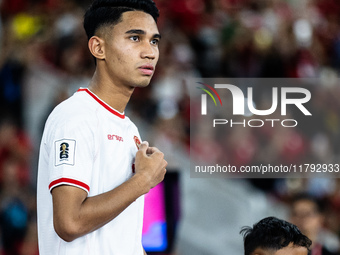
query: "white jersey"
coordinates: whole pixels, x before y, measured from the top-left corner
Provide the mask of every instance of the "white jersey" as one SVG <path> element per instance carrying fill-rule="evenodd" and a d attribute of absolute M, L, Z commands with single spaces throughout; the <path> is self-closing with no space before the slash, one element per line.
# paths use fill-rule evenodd
<path fill-rule="evenodd" d="M 79 89 L 74 95 L 56 107 L 47 120 L 40 148 L 37 193 L 38 225 L 39 250 L 41 255 L 143 255 L 143 250 L 141 242 L 144 204 L 144 196 L 140 197 L 113 220 L 97 230 L 90 233 L 71 242 L 66 242 L 59 237 L 53 228 L 53 211 L 51 190 L 59 185 L 65 184 L 74 186 L 85 190 L 89 197 L 104 193 L 113 189 L 132 177 L 135 157 L 140 139 L 138 130 L 128 117 L 112 108 L 87 89 Z"/>

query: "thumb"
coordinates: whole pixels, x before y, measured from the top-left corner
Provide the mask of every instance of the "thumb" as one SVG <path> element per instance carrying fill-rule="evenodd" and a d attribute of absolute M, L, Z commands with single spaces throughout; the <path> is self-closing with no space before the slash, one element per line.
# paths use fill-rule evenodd
<path fill-rule="evenodd" d="M 139 146 L 139 151 L 144 152 L 142 153 L 146 154 L 146 152 L 149 146 L 149 143 L 147 141 L 143 141 Z"/>

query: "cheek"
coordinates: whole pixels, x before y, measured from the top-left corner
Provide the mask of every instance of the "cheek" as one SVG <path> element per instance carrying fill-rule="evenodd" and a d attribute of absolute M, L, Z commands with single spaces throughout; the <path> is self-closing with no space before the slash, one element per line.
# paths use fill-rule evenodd
<path fill-rule="evenodd" d="M 130 63 L 131 65 L 131 61 L 133 58 L 133 53 L 131 49 L 127 48 L 126 48 L 116 53 L 115 57 L 117 62 L 121 65 L 125 65 Z"/>
<path fill-rule="evenodd" d="M 113 64 L 113 65 L 120 65 L 126 58 L 126 54 L 127 50 L 122 43 L 123 42 L 117 41 L 119 42 L 114 41 L 112 44 L 107 47 L 106 57 L 107 61 Z M 115 66 L 117 67 L 119 66 Z"/>
<path fill-rule="evenodd" d="M 158 48 L 156 49 L 155 50 L 156 62 L 158 62 L 160 54 L 159 53 L 159 49 Z"/>
<path fill-rule="evenodd" d="M 126 69 L 127 63 L 127 56 L 126 56 L 120 52 L 116 52 L 109 56 L 108 57 L 109 62 L 111 63 L 111 68 L 113 68 L 115 70 L 119 70 L 119 72 Z"/>

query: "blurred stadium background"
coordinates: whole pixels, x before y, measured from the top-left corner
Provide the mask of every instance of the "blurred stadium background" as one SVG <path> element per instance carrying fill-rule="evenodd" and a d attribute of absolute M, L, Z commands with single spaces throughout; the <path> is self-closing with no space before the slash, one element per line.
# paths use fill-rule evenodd
<path fill-rule="evenodd" d="M 234 134 L 230 151 L 233 160 L 243 164 L 251 164 L 264 157 L 290 162 L 301 162 L 312 159 L 322 163 L 340 162 L 340 85 L 338 80 L 340 72 L 340 2 L 336 0 L 155 0 L 161 14 L 158 24 L 163 37 L 160 46 L 161 56 L 151 86 L 142 90 L 136 90 L 126 112 L 139 128 L 143 139 L 160 148 L 165 153 L 170 174 L 173 178 L 167 196 L 173 197 L 167 203 L 169 237 L 169 246 L 163 254 L 194 255 L 243 254 L 242 237 L 239 233 L 242 226 L 253 224 L 262 218 L 271 215 L 286 219 L 290 217 L 290 199 L 299 193 L 305 192 L 322 201 L 324 221 L 316 225 L 317 241 L 335 253 L 339 251 L 340 221 L 340 179 L 232 179 L 191 179 L 189 175 L 189 152 L 190 116 L 188 86 L 188 77 L 320 77 L 323 82 L 315 90 L 313 108 L 319 119 L 318 123 L 305 123 L 303 131 L 282 132 L 277 131 L 260 135 L 248 130 Z M 36 203 L 35 192 L 38 152 L 44 122 L 54 106 L 72 94 L 80 87 L 87 87 L 94 68 L 93 61 L 87 49 L 87 41 L 82 26 L 82 16 L 91 0 L 0 0 L 1 15 L 0 34 L 0 255 L 37 255 Z M 306 212 L 302 220 L 313 220 L 313 212 Z"/>

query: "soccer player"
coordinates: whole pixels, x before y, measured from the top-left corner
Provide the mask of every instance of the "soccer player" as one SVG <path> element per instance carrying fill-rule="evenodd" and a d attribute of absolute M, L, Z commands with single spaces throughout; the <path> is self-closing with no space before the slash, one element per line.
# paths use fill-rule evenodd
<path fill-rule="evenodd" d="M 304 235 L 300 231 L 296 226 L 286 221 L 273 217 L 267 217 L 254 224 L 253 228 L 249 227 L 244 227 L 240 232 L 244 237 L 244 254 L 247 255 L 307 255 L 311 244 L 311 240 L 310 240 Z"/>
<path fill-rule="evenodd" d="M 158 16 L 158 10 L 152 0 L 95 0 L 86 13 L 84 19 L 84 25 L 88 38 L 88 47 L 96 62 L 96 69 L 88 88 L 81 88 L 71 97 L 56 107 L 50 115 L 46 123 L 40 149 L 37 193 L 39 250 L 41 255 L 67 254 L 78 255 L 141 255 L 145 253 L 141 243 L 144 198 L 144 194 L 163 180 L 167 164 L 161 151 L 154 147 L 149 147 L 147 142 L 140 143 L 140 136 L 136 127 L 124 113 L 125 108 L 135 88 L 147 86 L 154 73 L 159 56 L 158 44 L 160 36 L 156 23 Z"/>

